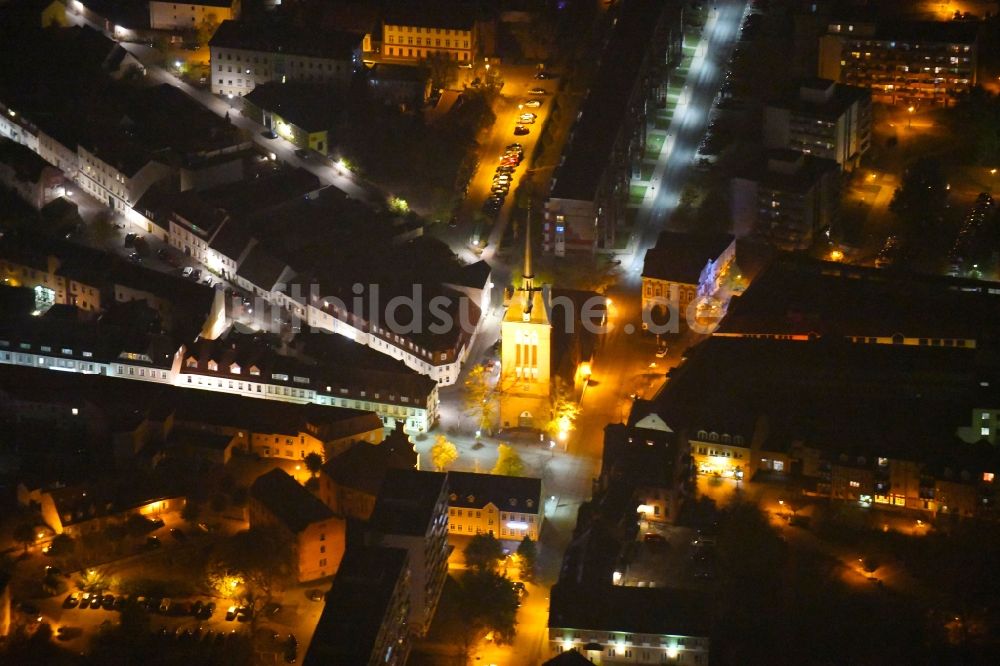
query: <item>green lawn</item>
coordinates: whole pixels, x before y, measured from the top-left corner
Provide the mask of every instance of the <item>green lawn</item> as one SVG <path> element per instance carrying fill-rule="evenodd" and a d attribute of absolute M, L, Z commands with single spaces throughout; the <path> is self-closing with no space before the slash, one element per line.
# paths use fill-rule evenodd
<path fill-rule="evenodd" d="M 646 185 L 630 185 L 629 205 L 640 206 L 643 200 L 646 192 Z"/>
<path fill-rule="evenodd" d="M 655 122 L 655 128 L 659 130 L 667 130 L 669 127 L 672 118 L 658 115 Z"/>
<path fill-rule="evenodd" d="M 641 181 L 649 181 L 652 177 L 655 166 L 655 162 L 643 162 L 641 166 Z"/>
<path fill-rule="evenodd" d="M 647 155 L 652 155 L 654 160 L 659 154 L 665 141 L 665 135 L 657 133 L 652 133 L 647 136 L 646 145 L 646 151 Z"/>

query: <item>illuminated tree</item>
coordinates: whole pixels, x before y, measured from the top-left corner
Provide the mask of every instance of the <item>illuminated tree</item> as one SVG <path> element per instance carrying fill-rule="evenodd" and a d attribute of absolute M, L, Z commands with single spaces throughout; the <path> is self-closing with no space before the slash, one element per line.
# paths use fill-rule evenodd
<path fill-rule="evenodd" d="M 510 476 L 523 476 L 525 469 L 524 463 L 517 451 L 510 446 L 504 443 L 500 443 L 498 447 L 498 457 L 491 474 Z"/>
<path fill-rule="evenodd" d="M 435 468 L 439 472 L 443 471 L 457 460 L 459 456 L 456 446 L 443 435 L 439 435 L 431 448 L 431 458 Z"/>
<path fill-rule="evenodd" d="M 484 365 L 476 365 L 470 371 L 465 381 L 465 388 L 464 403 L 466 412 L 475 419 L 476 429 L 482 431 L 491 432 L 496 410 L 495 401 L 496 397 L 494 388 L 490 384 L 488 370 Z"/>
<path fill-rule="evenodd" d="M 251 609 L 253 622 L 263 606 L 270 602 L 278 590 L 280 580 L 291 572 L 293 553 L 291 545 L 277 530 L 260 528 L 240 532 L 218 544 L 208 561 L 205 572 L 206 580 L 211 589 Z"/>
<path fill-rule="evenodd" d="M 211 13 L 205 16 L 198 25 L 196 31 L 196 36 L 199 46 L 206 45 L 214 34 L 219 25 L 216 15 Z"/>
<path fill-rule="evenodd" d="M 557 379 L 552 403 L 551 418 L 546 428 L 547 432 L 552 436 L 564 440 L 573 429 L 580 412 L 579 405 L 562 382 Z"/>

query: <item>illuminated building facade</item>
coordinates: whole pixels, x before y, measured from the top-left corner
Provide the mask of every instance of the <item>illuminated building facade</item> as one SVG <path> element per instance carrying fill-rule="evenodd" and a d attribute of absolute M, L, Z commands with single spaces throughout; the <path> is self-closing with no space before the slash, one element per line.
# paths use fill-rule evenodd
<path fill-rule="evenodd" d="M 322 84 L 343 89 L 347 87 L 361 62 L 363 35 L 332 31 L 304 31 L 288 24 L 276 21 L 225 21 L 219 27 L 209 42 L 210 56 L 210 84 L 212 93 L 229 97 L 243 97 L 261 83 L 304 82 Z"/>
<path fill-rule="evenodd" d="M 892 104 L 913 104 L 948 105 L 953 96 L 966 92 L 976 85 L 977 75 L 980 23 L 973 21 L 919 22 L 887 21 L 883 23 L 868 21 L 831 21 L 826 34 L 820 38 L 819 55 L 819 77 L 871 89 L 874 101 Z"/>
<path fill-rule="evenodd" d="M 552 328 L 541 290 L 534 285 L 530 242 L 530 219 L 525 244 L 525 253 L 522 284 L 511 299 L 501 327 L 500 410 L 500 428 L 524 428 L 540 430 L 546 427 L 551 417 L 551 358 Z"/>
<path fill-rule="evenodd" d="M 448 525 L 449 533 L 459 535 L 488 534 L 500 540 L 522 541 L 526 536 L 538 542 L 544 516 L 541 479 L 533 478 L 462 472 L 449 472 L 449 496 Z"/>

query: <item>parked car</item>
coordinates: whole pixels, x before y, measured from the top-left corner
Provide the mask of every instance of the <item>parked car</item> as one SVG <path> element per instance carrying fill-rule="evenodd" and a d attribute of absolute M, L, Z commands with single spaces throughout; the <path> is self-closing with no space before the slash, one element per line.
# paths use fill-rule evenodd
<path fill-rule="evenodd" d="M 102 602 L 102 608 L 109 611 L 114 610 L 116 599 L 114 595 L 108 594 L 104 594 Z"/>
<path fill-rule="evenodd" d="M 70 593 L 66 598 L 63 603 L 63 608 L 69 609 L 77 607 L 80 603 L 80 597 L 75 593 Z"/>
<path fill-rule="evenodd" d="M 158 609 L 158 611 L 163 614 L 167 614 L 170 610 L 172 605 L 172 601 L 168 598 L 161 599 Z"/>
<path fill-rule="evenodd" d="M 538 87 L 529 90 L 528 93 L 532 95 L 545 95 L 548 93 L 545 89 Z"/>
<path fill-rule="evenodd" d="M 526 135 L 530 133 L 529 128 L 523 125 L 517 125 L 514 130 L 514 134 L 520 136 Z"/>
<path fill-rule="evenodd" d="M 225 621 L 232 621 L 236 619 L 237 613 L 238 610 L 236 606 L 230 606 L 227 610 L 225 617 Z"/>
<path fill-rule="evenodd" d="M 170 533 L 176 540 L 181 541 L 187 541 L 187 535 L 181 530 L 177 528 L 171 528 Z"/>
<path fill-rule="evenodd" d="M 539 108 L 542 104 L 541 100 L 535 99 L 524 101 L 523 105 L 528 108 Z"/>
<path fill-rule="evenodd" d="M 273 130 L 267 129 L 261 132 L 261 136 L 267 139 L 272 140 L 277 138 L 277 134 Z"/>
<path fill-rule="evenodd" d="M 309 160 L 312 154 L 310 150 L 303 148 L 298 149 L 293 152 L 296 156 L 303 160 Z"/>
<path fill-rule="evenodd" d="M 318 589 L 310 589 L 306 594 L 307 598 L 313 601 L 319 602 L 323 600 L 325 595 L 323 591 Z"/>
<path fill-rule="evenodd" d="M 124 238 L 124 247 L 133 247 L 135 243 L 137 237 L 137 233 L 127 233 Z"/>

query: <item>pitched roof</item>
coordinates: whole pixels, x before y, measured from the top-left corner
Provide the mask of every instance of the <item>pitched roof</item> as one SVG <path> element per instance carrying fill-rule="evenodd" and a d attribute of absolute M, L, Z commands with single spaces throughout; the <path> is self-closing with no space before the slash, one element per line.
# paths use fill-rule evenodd
<path fill-rule="evenodd" d="M 337 114 L 343 106 L 343 96 L 336 93 L 328 86 L 304 83 L 289 83 L 271 82 L 257 85 L 253 90 L 244 96 L 244 103 L 249 103 L 260 109 L 278 114 L 286 121 L 308 132 L 318 132 L 331 130 L 335 126 Z"/>
<path fill-rule="evenodd" d="M 56 169 L 33 151 L 25 146 L 4 137 L 0 137 L 0 162 L 12 168 L 17 179 L 26 182 L 37 183 L 46 168 Z"/>
<path fill-rule="evenodd" d="M 708 262 L 716 260 L 735 240 L 731 234 L 716 234 L 704 235 L 665 231 L 659 235 L 656 246 L 648 251 L 645 256 L 642 276 L 645 277 L 683 284 L 697 285 L 702 271 Z"/>
<path fill-rule="evenodd" d="M 466 508 L 481 508 L 492 502 L 499 510 L 538 514 L 541 510 L 541 479 L 534 478 L 452 471 L 448 473 L 449 493 L 449 506 Z"/>
<path fill-rule="evenodd" d="M 332 510 L 282 469 L 277 468 L 257 478 L 250 487 L 250 498 L 259 502 L 278 520 L 293 533 L 299 533 L 312 524 L 335 517 Z"/>
<path fill-rule="evenodd" d="M 249 252 L 247 256 L 237 270 L 237 276 L 245 279 L 255 286 L 268 291 L 273 290 L 278 284 L 282 276 L 294 274 L 287 264 L 273 255 L 262 244 L 256 244 Z"/>
<path fill-rule="evenodd" d="M 268 20 L 246 21 L 226 20 L 221 23 L 208 43 L 211 48 L 219 47 L 317 57 L 350 62 L 360 49 L 363 36 L 359 33 L 330 30 L 304 29 L 282 20 Z"/>
<path fill-rule="evenodd" d="M 451 2 L 445 3 L 438 0 L 423 0 L 418 2 L 408 1 L 391 3 L 383 13 L 384 24 L 391 25 L 466 30 L 473 30 L 475 23 L 475 14 L 472 7 L 461 3 Z"/>
<path fill-rule="evenodd" d="M 447 475 L 443 473 L 412 470 L 388 469 L 369 523 L 378 531 L 384 534 L 395 534 L 407 536 L 423 536 L 427 534 L 435 517 L 435 510 L 438 500 L 447 487 Z"/>
<path fill-rule="evenodd" d="M 417 455 L 406 434 L 397 427 L 382 443 L 375 445 L 362 441 L 355 442 L 351 447 L 326 462 L 323 467 L 323 472 L 339 485 L 360 490 L 372 495 L 378 495 L 388 469 L 415 469 L 417 462 Z"/>
<path fill-rule="evenodd" d="M 561 582 L 552 587 L 550 596 L 548 627 L 608 632 L 623 632 L 636 634 L 673 635 L 703 637 L 709 636 L 710 625 L 706 600 L 701 594 L 693 591 L 608 585 L 602 588 L 586 585 Z"/>

